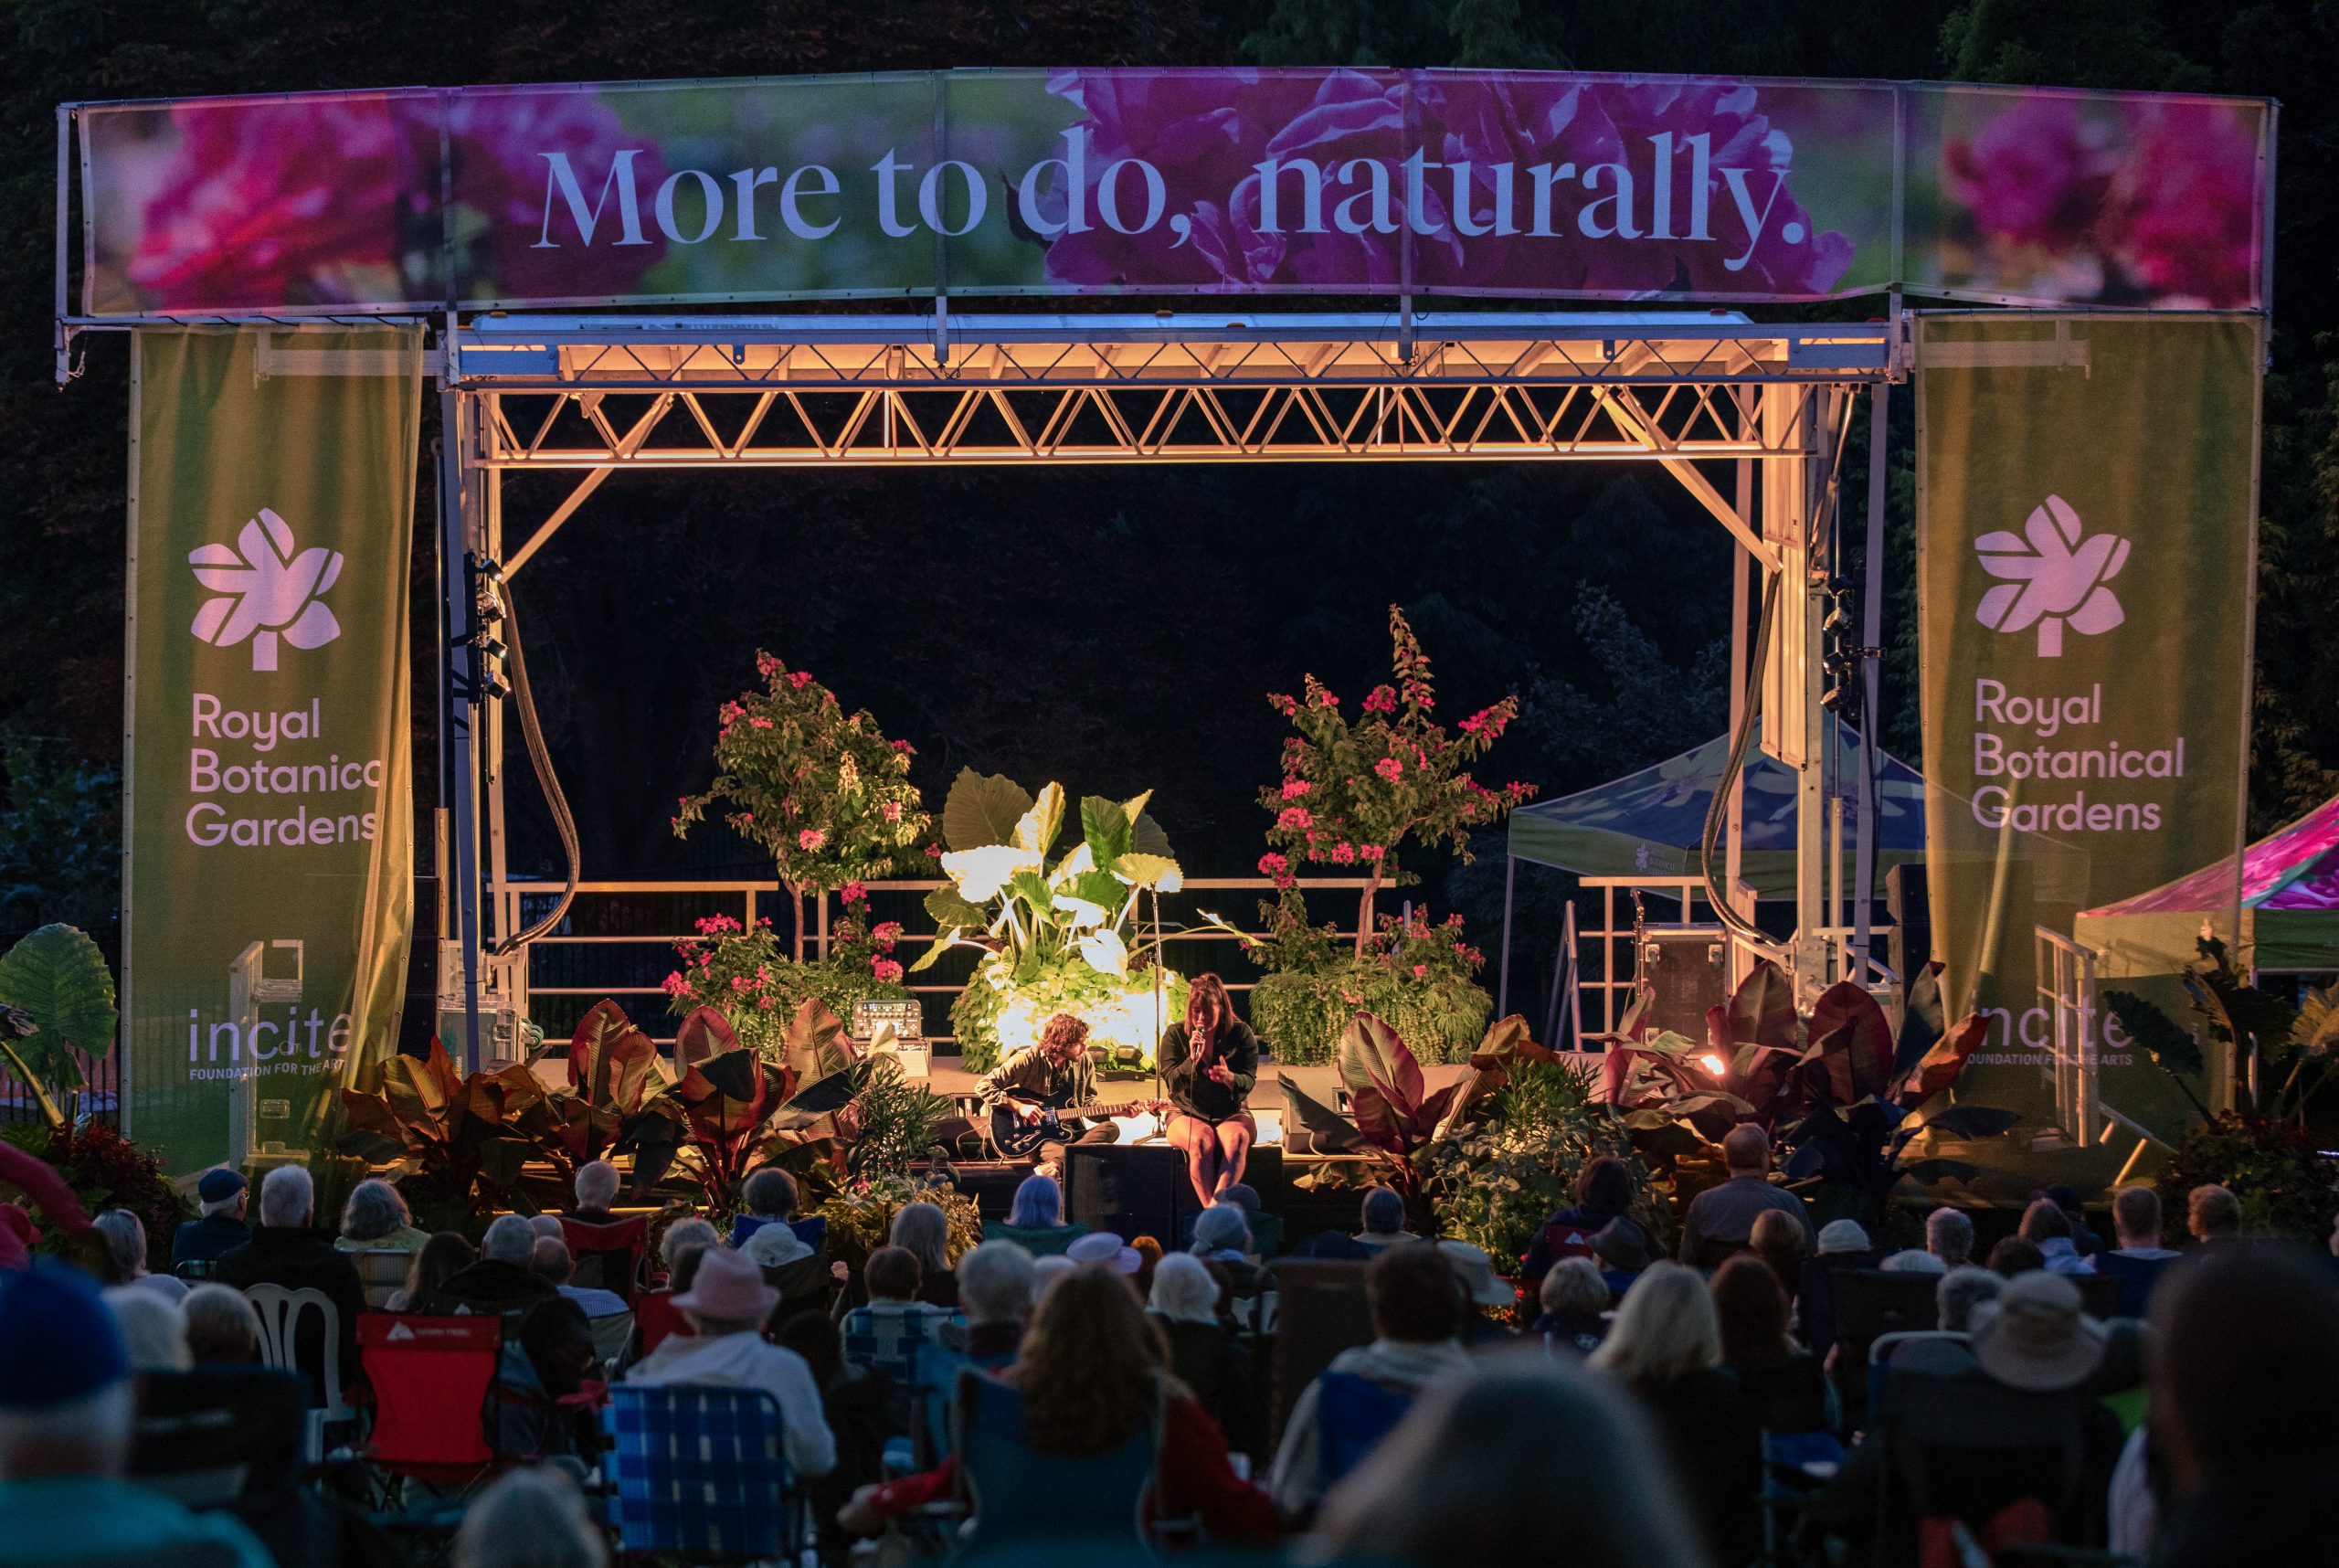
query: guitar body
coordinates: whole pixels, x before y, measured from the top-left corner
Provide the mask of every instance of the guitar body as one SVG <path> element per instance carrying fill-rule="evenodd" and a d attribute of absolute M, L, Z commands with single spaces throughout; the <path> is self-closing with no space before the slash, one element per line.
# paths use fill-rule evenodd
<path fill-rule="evenodd" d="M 1103 1118 L 1117 1115 L 1127 1116 L 1160 1108 L 1157 1101 L 1134 1101 L 1117 1104 L 1100 1104 L 1042 1108 L 1036 1122 L 1027 1124 L 1021 1119 L 1012 1107 L 1004 1105 L 991 1107 L 988 1126 L 994 1148 L 1005 1159 L 1029 1158 L 1049 1142 L 1070 1142 L 1074 1136 L 1066 1133 L 1062 1123 L 1066 1119 Z"/>

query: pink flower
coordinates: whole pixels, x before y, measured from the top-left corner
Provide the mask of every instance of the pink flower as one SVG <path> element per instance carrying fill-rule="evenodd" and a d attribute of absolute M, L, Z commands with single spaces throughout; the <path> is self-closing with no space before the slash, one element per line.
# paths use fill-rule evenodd
<path fill-rule="evenodd" d="M 1346 841 L 1341 841 L 1334 845 L 1329 853 L 1329 859 L 1336 863 L 1353 863 L 1357 858 L 1355 848 L 1351 843 Z"/>
<path fill-rule="evenodd" d="M 1413 974 L 1418 980 L 1425 980 L 1429 974 L 1429 967 L 1424 963 L 1416 963 L 1412 968 Z"/>
<path fill-rule="evenodd" d="M 2256 144 L 2249 126 L 2233 106 L 2212 101 L 2129 101 L 2133 144 L 2115 196 L 2118 230 L 2113 245 L 2128 271 L 2154 293 L 2154 304 L 2223 308 L 2250 305 L 2258 297 L 2262 215 L 2257 205 Z"/>
<path fill-rule="evenodd" d="M 1362 701 L 1363 712 L 1386 715 L 1395 713 L 1398 707 L 1394 688 L 1383 683 L 1373 688 Z"/>
<path fill-rule="evenodd" d="M 749 717 L 748 722 L 750 727 L 765 730 L 770 730 L 775 726 L 772 719 L 760 715 L 754 715 Z"/>
<path fill-rule="evenodd" d="M 727 726 L 736 722 L 744 715 L 744 708 L 735 701 L 724 703 L 718 711 L 718 718 L 721 723 Z"/>
<path fill-rule="evenodd" d="M 937 842 L 926 844 L 925 853 L 928 857 L 938 861 L 942 856 L 944 853 L 940 844 Z"/>
<path fill-rule="evenodd" d="M 1308 794 L 1312 787 L 1308 780 L 1292 778 L 1285 779 L 1281 787 L 1281 797 L 1286 800 L 1297 800 Z"/>
<path fill-rule="evenodd" d="M 1293 696 L 1282 694 L 1269 694 L 1267 700 L 1273 708 L 1288 717 L 1296 715 L 1298 710 L 1298 703 Z"/>
<path fill-rule="evenodd" d="M 807 827 L 798 834 L 799 848 L 806 852 L 816 852 L 827 842 L 828 836 L 824 831 Z"/>
<path fill-rule="evenodd" d="M 788 679 L 792 688 L 800 691 L 810 684 L 813 678 L 809 672 L 799 670 L 789 673 Z"/>
<path fill-rule="evenodd" d="M 1281 875 L 1289 870 L 1289 859 L 1281 853 L 1272 851 L 1261 856 L 1257 863 L 1257 869 L 1263 875 Z"/>
<path fill-rule="evenodd" d="M 2111 175 L 2121 161 L 2106 124 L 2083 115 L 2079 101 L 2068 96 L 2022 93 L 1968 137 L 1951 137 L 1942 149 L 1944 193 L 1964 207 L 1975 228 L 1984 238 L 2010 245 L 2061 250 L 2083 245 L 2096 224 Z"/>
<path fill-rule="evenodd" d="M 697 930 L 704 936 L 714 936 L 743 930 L 740 922 L 726 915 L 718 914 L 698 919 L 694 924 Z"/>
<path fill-rule="evenodd" d="M 903 978 L 904 972 L 903 966 L 897 962 L 889 959 L 880 958 L 873 960 L 873 975 L 881 983 L 893 984 L 899 983 Z"/>
<path fill-rule="evenodd" d="M 782 667 L 778 660 L 766 653 L 759 653 L 757 660 L 757 668 L 759 675 L 767 679 Z"/>
<path fill-rule="evenodd" d="M 1339 701 L 1335 694 L 1320 686 L 1312 686 L 1309 694 L 1310 707 L 1337 710 Z"/>
<path fill-rule="evenodd" d="M 447 135 L 454 169 L 453 199 L 489 218 L 458 259 L 465 295 L 529 297 L 631 292 L 647 269 L 666 256 L 666 238 L 644 212 L 640 246 L 581 245 L 563 216 L 555 219 L 555 249 L 541 249 L 548 154 L 566 153 L 589 199 L 621 147 L 641 148 L 632 164 L 642 192 L 654 191 L 666 175 L 655 142 L 629 133 L 614 107 L 592 91 L 490 92 L 452 94 L 447 101 Z M 426 166 L 436 169 L 439 137 L 436 106 L 418 101 L 411 111 Z"/>
<path fill-rule="evenodd" d="M 694 994 L 693 990 L 687 979 L 679 971 L 672 971 L 661 982 L 661 990 L 671 997 L 686 997 Z"/>
<path fill-rule="evenodd" d="M 898 921 L 886 921 L 876 924 L 871 934 L 872 939 L 882 947 L 890 948 L 900 940 L 904 934 L 904 927 Z"/>
<path fill-rule="evenodd" d="M 1283 809 L 1277 815 L 1277 827 L 1287 832 L 1300 832 L 1309 827 L 1313 821 L 1311 813 L 1304 807 L 1293 806 Z"/>
<path fill-rule="evenodd" d="M 896 800 L 888 800 L 881 804 L 881 813 L 884 820 L 890 822 L 898 822 L 901 819 L 903 811 L 903 804 Z"/>
<path fill-rule="evenodd" d="M 852 906 L 863 904 L 867 901 L 867 893 L 864 885 L 860 880 L 852 880 L 842 885 L 839 894 L 841 903 L 847 906 Z"/>
<path fill-rule="evenodd" d="M 907 755 L 913 754 L 914 749 L 911 744 L 905 739 L 895 739 L 890 743 L 891 748 L 897 753 Z"/>
<path fill-rule="evenodd" d="M 1385 852 L 1383 846 L 1373 843 L 1359 845 L 1358 853 L 1362 862 L 1379 862 L 1383 858 Z"/>
<path fill-rule="evenodd" d="M 1403 772 L 1402 765 L 1394 756 L 1381 759 L 1374 764 L 1373 769 L 1382 779 L 1392 784 L 1399 781 Z"/>

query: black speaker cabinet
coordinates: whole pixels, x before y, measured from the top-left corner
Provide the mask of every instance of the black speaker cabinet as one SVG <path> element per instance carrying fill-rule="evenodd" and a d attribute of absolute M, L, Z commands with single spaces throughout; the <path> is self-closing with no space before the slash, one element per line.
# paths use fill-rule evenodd
<path fill-rule="evenodd" d="M 1173 1249 L 1189 1232 L 1201 1205 L 1186 1178 L 1184 1155 L 1167 1144 L 1075 1146 L 1068 1149 L 1064 1173 L 1066 1217 L 1094 1230 L 1109 1231 L 1127 1239 L 1142 1234 L 1153 1236 Z M 1285 1199 L 1281 1148 L 1268 1145 L 1250 1150 L 1244 1181 L 1260 1194 L 1263 1212 L 1280 1215 Z"/>
<path fill-rule="evenodd" d="M 1925 867 L 1921 863 L 1894 864 L 1886 873 L 1886 904 L 1893 924 L 1888 934 L 1888 961 L 1905 982 L 1934 957 Z"/>
<path fill-rule="evenodd" d="M 1704 1040 L 1708 1010 L 1728 1000 L 1725 943 L 1720 927 L 1647 930 L 1641 942 L 1640 976 L 1654 988 L 1649 1021 L 1656 1029 L 1673 1031 L 1693 1040 Z"/>

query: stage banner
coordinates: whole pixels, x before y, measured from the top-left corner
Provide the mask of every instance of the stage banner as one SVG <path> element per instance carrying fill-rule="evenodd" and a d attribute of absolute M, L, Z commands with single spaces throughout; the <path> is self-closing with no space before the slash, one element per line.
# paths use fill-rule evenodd
<path fill-rule="evenodd" d="M 2032 304 L 2253 309 L 2264 299 L 2272 105 L 2259 100 L 1920 84 L 1452 70 L 1084 69 L 346 92 L 80 106 L 85 312 L 101 316 L 706 302 L 951 294 L 1309 294 L 1788 302 L 1846 297 L 1889 289 Z"/>
<path fill-rule="evenodd" d="M 181 1173 L 223 1160 L 249 1163 L 309 1149 L 339 1088 L 395 1049 L 410 928 L 412 895 L 407 601 L 421 373 L 419 328 L 138 331 L 133 345 L 125 761 L 124 1129 Z"/>
<path fill-rule="evenodd" d="M 1989 1034 L 1961 1084 L 1959 1097 L 2021 1112 L 2009 1149 L 2061 1156 L 2076 1134 L 2079 1051 L 2096 1064 L 2099 1103 L 2170 1139 L 2186 1122 L 2185 1097 L 2105 1012 L 2069 1022 L 2061 1078 L 2037 928 L 2069 939 L 2076 916 L 2236 856 L 2242 833 L 2250 676 L 2260 321 L 2246 317 L 1921 315 L 1916 346 L 1921 680 L 1932 916 L 1951 1010 L 1985 1012 Z M 2180 1020 L 2187 1014 L 2166 978 L 2192 956 L 2190 928 L 2160 953 L 2122 952 L 2102 976 L 2105 986 L 2145 991 Z M 2111 1168 L 2054 1178 L 2029 1160 L 2032 1180 L 2107 1180 L 2136 1141 L 2123 1130 L 2100 1153 Z M 2212 918 L 2231 941 L 2238 884 Z"/>

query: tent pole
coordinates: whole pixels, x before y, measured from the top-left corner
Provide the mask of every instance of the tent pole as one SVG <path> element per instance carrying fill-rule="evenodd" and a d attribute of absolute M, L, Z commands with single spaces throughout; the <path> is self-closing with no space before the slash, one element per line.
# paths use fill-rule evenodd
<path fill-rule="evenodd" d="M 1498 1019 L 1508 1016 L 1508 985 L 1511 954 L 1512 923 L 1517 860 L 1506 851 L 1506 868 L 1501 942 L 1496 1015 Z"/>
<path fill-rule="evenodd" d="M 1880 668 L 1875 654 L 1862 655 L 1863 686 L 1860 724 L 1854 905 L 1853 956 L 1863 985 L 1870 970 L 1873 885 L 1875 870 L 1877 717 L 1880 689 Z M 1871 389 L 1867 531 L 1865 545 L 1862 641 L 1865 648 L 1880 648 L 1887 482 L 1886 451 L 1889 436 L 1889 379 L 1876 381 Z M 1896 292 L 1887 319 L 1897 334 L 1900 309 Z"/>
<path fill-rule="evenodd" d="M 462 1012 L 461 1061 L 466 1074 L 480 1067 L 480 1017 L 481 940 L 476 652 L 470 640 L 476 629 L 472 596 L 470 474 L 467 396 L 449 383 L 440 390 L 441 440 L 439 486 L 442 536 L 445 631 L 449 658 L 442 723 L 449 758 L 447 781 L 451 821 L 450 865 L 455 935 L 460 948 Z"/>

